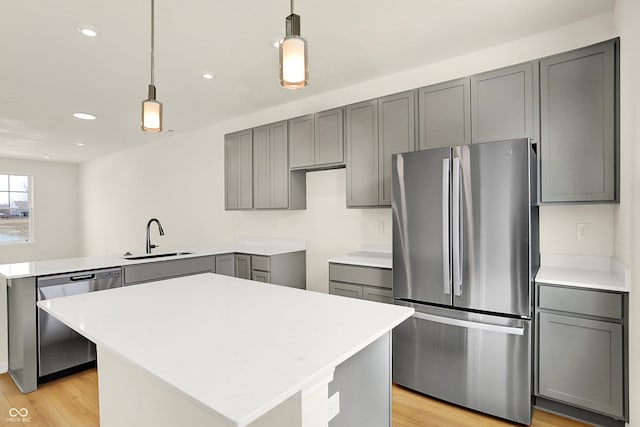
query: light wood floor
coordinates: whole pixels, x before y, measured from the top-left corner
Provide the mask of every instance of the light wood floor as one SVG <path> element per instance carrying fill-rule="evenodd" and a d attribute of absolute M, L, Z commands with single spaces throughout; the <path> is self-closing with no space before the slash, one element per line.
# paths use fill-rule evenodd
<path fill-rule="evenodd" d="M 40 385 L 37 391 L 24 395 L 20 393 L 8 374 L 0 374 L 0 425 L 10 426 L 47 427 L 99 427 L 99 414 L 97 371 L 93 369 Z M 393 385 L 393 427 L 500 427 L 518 425 L 434 400 L 395 385 Z M 582 427 L 587 425 L 536 410 L 534 414 L 532 427 Z M 12 408 L 28 410 L 29 422 L 11 422 L 9 412 Z"/>

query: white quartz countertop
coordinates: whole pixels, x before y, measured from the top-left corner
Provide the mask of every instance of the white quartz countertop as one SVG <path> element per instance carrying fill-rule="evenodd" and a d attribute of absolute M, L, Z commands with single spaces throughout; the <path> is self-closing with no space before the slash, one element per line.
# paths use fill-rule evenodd
<path fill-rule="evenodd" d="M 207 273 L 197 275 L 43 301 L 39 306 L 91 340 L 136 365 L 205 407 L 232 426 L 245 426 L 295 394 L 315 385 L 319 379 L 332 375 L 334 368 L 411 316 L 413 310 L 403 307 L 301 290 Z"/>
<path fill-rule="evenodd" d="M 392 253 L 379 251 L 362 250 L 360 251 L 354 252 L 344 255 L 328 259 L 329 264 L 330 263 L 344 264 L 379 268 L 392 269 Z"/>
<path fill-rule="evenodd" d="M 541 264 L 535 279 L 537 283 L 544 283 L 567 286 L 623 292 L 630 292 L 630 271 L 614 258 L 608 257 L 550 254 L 541 254 Z"/>
<path fill-rule="evenodd" d="M 173 252 L 190 252 L 190 254 L 176 256 L 134 260 L 125 258 L 121 255 L 109 255 L 25 262 L 0 265 L 0 278 L 11 279 L 40 276 L 122 266 L 148 263 L 203 256 L 217 255 L 228 253 L 245 253 L 266 256 L 270 256 L 299 251 L 304 251 L 306 246 L 304 240 L 284 239 L 264 239 L 255 238 L 238 240 L 231 243 L 214 245 L 202 248 L 183 248 L 178 250 L 156 251 L 152 253 L 157 254 Z M 137 253 L 133 255 L 145 255 Z"/>

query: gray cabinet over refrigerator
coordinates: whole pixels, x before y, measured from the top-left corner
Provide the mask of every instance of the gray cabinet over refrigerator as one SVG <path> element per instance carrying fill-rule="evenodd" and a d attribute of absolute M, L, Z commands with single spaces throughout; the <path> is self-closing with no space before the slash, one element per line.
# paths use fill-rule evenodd
<path fill-rule="evenodd" d="M 538 265 L 537 236 L 537 207 L 535 203 L 535 155 L 527 138 L 426 150 L 393 155 L 393 293 L 396 304 L 415 308 L 416 312 L 413 318 L 393 330 L 393 380 L 397 383 L 435 397 L 527 425 L 531 418 L 532 369 L 531 352 L 532 279 Z"/>

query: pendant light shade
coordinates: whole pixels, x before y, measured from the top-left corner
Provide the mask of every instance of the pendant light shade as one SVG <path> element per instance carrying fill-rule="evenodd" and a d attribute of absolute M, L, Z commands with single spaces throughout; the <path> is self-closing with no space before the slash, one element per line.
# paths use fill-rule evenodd
<path fill-rule="evenodd" d="M 149 85 L 148 89 L 149 93 L 148 98 L 142 102 L 142 129 L 147 132 L 160 132 L 162 129 L 162 104 L 155 99 L 155 86 Z"/>
<path fill-rule="evenodd" d="M 293 0 L 291 0 L 291 13 L 286 19 L 286 36 L 281 42 L 279 48 L 279 71 L 280 85 L 285 88 L 290 89 L 299 89 L 307 86 L 309 81 L 308 74 L 308 60 L 307 43 L 305 39 L 300 36 L 300 17 L 293 13 Z"/>
<path fill-rule="evenodd" d="M 156 89 L 154 83 L 154 0 L 151 0 L 151 81 L 148 87 L 148 98 L 142 102 L 142 118 L 141 127 L 144 132 L 162 132 L 162 104 L 156 100 Z"/>

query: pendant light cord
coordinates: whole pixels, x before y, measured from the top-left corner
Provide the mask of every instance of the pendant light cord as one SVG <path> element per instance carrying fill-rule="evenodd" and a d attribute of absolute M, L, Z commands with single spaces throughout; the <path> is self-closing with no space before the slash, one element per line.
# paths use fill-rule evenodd
<path fill-rule="evenodd" d="M 293 14 L 294 6 L 294 0 L 291 0 L 290 3 L 290 13 Z"/>
<path fill-rule="evenodd" d="M 154 85 L 154 0 L 151 0 L 151 85 Z"/>

